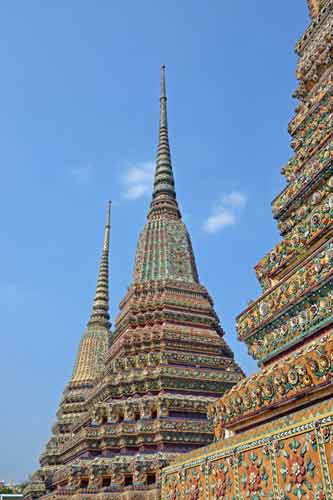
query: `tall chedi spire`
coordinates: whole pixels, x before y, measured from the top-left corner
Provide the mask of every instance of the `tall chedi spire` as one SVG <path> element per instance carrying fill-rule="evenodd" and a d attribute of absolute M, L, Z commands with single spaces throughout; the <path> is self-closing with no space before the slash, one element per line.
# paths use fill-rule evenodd
<path fill-rule="evenodd" d="M 92 311 L 88 322 L 86 331 L 81 341 L 71 382 L 75 383 L 81 381 L 92 383 L 103 367 L 103 360 L 109 345 L 110 316 L 109 315 L 109 251 L 110 229 L 110 217 L 111 203 L 109 200 L 107 211 L 107 216 L 105 228 L 103 248 L 100 264 L 95 296 L 94 297 Z"/>
<path fill-rule="evenodd" d="M 92 311 L 88 325 L 88 327 L 93 327 L 94 325 L 103 326 L 109 329 L 110 327 L 109 304 L 109 252 L 110 230 L 110 221 L 111 201 L 109 201 L 107 209 L 107 215 L 104 238 L 103 249 L 100 265 L 98 278 Z"/>
<path fill-rule="evenodd" d="M 165 66 L 161 67 L 161 88 L 159 134 L 152 199 L 148 216 L 148 224 L 141 235 L 139 241 L 135 264 L 134 281 L 138 282 L 171 279 L 189 282 L 198 282 L 198 275 L 192 249 L 191 241 L 186 228 L 182 221 L 177 201 L 168 134 L 166 85 L 165 78 Z"/>
<path fill-rule="evenodd" d="M 213 438 L 212 427 L 206 418 L 207 406 L 243 377 L 223 336 L 223 331 L 213 307 L 213 302 L 205 287 L 199 283 L 190 237 L 182 220 L 177 203 L 167 128 L 167 102 L 165 86 L 165 68 L 162 67 L 159 138 L 152 198 L 147 221 L 140 235 L 136 254 L 133 281 L 121 303 L 110 348 L 105 361 L 105 368 L 85 399 L 85 411 L 71 428 L 72 435 L 58 451 L 57 457 L 62 467 L 50 474 L 47 492 L 52 491 L 53 499 L 65 494 L 67 499 L 73 495 L 100 494 L 107 499 L 159 499 L 160 470 L 178 454 L 210 442 Z M 101 291 L 106 292 L 102 284 L 96 296 L 98 316 L 104 311 Z"/>
<path fill-rule="evenodd" d="M 87 395 L 94 385 L 104 366 L 104 358 L 109 347 L 110 339 L 109 294 L 109 251 L 110 229 L 110 217 L 111 201 L 107 207 L 107 215 L 104 236 L 103 249 L 99 269 L 97 284 L 91 314 L 85 331 L 81 339 L 71 379 L 64 392 L 57 415 L 57 419 L 52 429 L 53 435 L 47 444 L 45 450 L 40 459 L 41 463 L 43 474 L 59 466 L 59 450 L 71 435 L 71 430 L 76 421 L 84 415 L 86 410 L 85 403 Z"/>
<path fill-rule="evenodd" d="M 149 214 L 149 218 L 158 217 L 162 213 L 166 213 L 171 217 L 180 218 L 180 214 L 177 203 L 174 178 L 172 169 L 170 148 L 168 134 L 167 107 L 166 85 L 165 78 L 165 66 L 161 66 L 161 85 L 160 108 L 159 139 L 156 162 L 156 166 L 153 193 L 151 208 Z"/>

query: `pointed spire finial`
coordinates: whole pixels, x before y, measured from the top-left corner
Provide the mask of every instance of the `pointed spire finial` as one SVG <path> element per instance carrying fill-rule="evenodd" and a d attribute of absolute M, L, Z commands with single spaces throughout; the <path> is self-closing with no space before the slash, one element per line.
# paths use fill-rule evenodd
<path fill-rule="evenodd" d="M 180 218 L 180 214 L 176 198 L 175 185 L 171 162 L 171 158 L 168 134 L 167 111 L 166 80 L 165 82 L 165 65 L 161 65 L 161 85 L 160 108 L 159 141 L 157 153 L 155 175 L 152 201 L 149 213 L 148 218 L 155 216 L 159 217 L 162 213 L 171 217 Z"/>
<path fill-rule="evenodd" d="M 161 82 L 160 111 L 160 131 L 162 127 L 167 129 L 167 103 L 166 91 L 165 70 L 165 65 L 161 65 Z"/>
<path fill-rule="evenodd" d="M 105 252 L 109 252 L 109 248 L 110 230 L 110 220 L 111 204 L 112 204 L 111 200 L 108 201 L 107 210 L 107 215 L 105 229 L 104 241 L 103 250 Z"/>
<path fill-rule="evenodd" d="M 161 68 L 161 98 L 166 98 L 166 91 L 165 74 L 165 65 L 162 65 Z"/>
<path fill-rule="evenodd" d="M 110 237 L 111 201 L 109 201 L 107 207 L 107 213 L 104 236 L 103 250 L 99 270 L 98 278 L 92 311 L 88 324 L 88 327 L 93 326 L 102 326 L 110 329 L 109 302 L 109 245 Z"/>

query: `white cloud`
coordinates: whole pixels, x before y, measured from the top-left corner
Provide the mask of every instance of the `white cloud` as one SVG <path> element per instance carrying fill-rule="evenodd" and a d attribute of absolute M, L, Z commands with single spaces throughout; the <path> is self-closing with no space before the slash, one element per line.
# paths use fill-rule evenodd
<path fill-rule="evenodd" d="M 94 170 L 92 166 L 92 165 L 87 164 L 89 165 L 84 165 L 76 167 L 71 168 L 69 172 L 73 180 L 78 184 L 88 184 L 92 181 L 94 173 Z"/>
<path fill-rule="evenodd" d="M 236 222 L 236 216 L 232 213 L 226 210 L 221 210 L 221 212 L 214 215 L 209 216 L 207 220 L 206 220 L 204 224 L 204 228 L 207 232 L 211 233 L 215 233 L 227 226 L 234 225 Z"/>
<path fill-rule="evenodd" d="M 247 197 L 245 194 L 238 191 L 233 191 L 229 193 L 221 196 L 219 203 L 213 208 L 212 213 L 205 221 L 203 227 L 205 231 L 211 234 L 216 233 L 226 227 L 234 225 L 238 222 L 240 213 L 247 203 Z"/>
<path fill-rule="evenodd" d="M 247 196 L 244 194 L 240 192 L 236 191 L 233 191 L 228 194 L 223 196 L 222 198 L 222 202 L 226 205 L 227 205 L 233 208 L 243 208 L 246 204 L 247 200 Z"/>
<path fill-rule="evenodd" d="M 129 200 L 134 200 L 150 194 L 152 190 L 154 171 L 155 166 L 153 161 L 149 161 L 145 162 L 142 162 L 130 167 L 123 178 L 123 183 L 125 187 L 125 191 L 123 193 L 124 197 Z"/>
<path fill-rule="evenodd" d="M 127 199 L 134 200 L 148 194 L 148 186 L 143 184 L 139 184 L 137 185 L 129 186 L 127 190 L 124 194 L 124 195 Z"/>

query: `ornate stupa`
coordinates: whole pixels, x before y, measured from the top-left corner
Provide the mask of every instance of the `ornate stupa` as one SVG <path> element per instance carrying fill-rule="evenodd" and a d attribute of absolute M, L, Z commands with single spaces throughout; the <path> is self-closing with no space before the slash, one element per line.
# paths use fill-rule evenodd
<path fill-rule="evenodd" d="M 286 179 L 286 188 L 272 201 L 273 215 L 277 220 L 282 239 L 256 266 L 257 275 L 262 287 L 262 295 L 250 305 L 237 319 L 239 338 L 247 344 L 250 353 L 260 365 L 260 371 L 237 384 L 215 404 L 210 407 L 209 413 L 214 424 L 217 443 L 179 458 L 178 463 L 166 469 L 163 482 L 162 499 L 206 499 L 263 500 L 333 500 L 333 230 L 333 0 L 309 0 L 311 24 L 295 47 L 298 55 L 297 77 L 299 84 L 294 95 L 300 100 L 289 126 L 294 156 L 281 171 Z"/>
<path fill-rule="evenodd" d="M 86 398 L 104 368 L 104 359 L 109 348 L 111 336 L 110 331 L 109 300 L 109 251 L 110 229 L 110 217 L 111 201 L 108 204 L 103 246 L 95 294 L 91 314 L 85 331 L 81 339 L 71 379 L 65 389 L 58 409 L 56 421 L 52 428 L 52 436 L 46 445 L 45 450 L 40 457 L 41 468 L 34 476 L 34 480 L 27 488 L 26 493 L 30 496 L 38 496 L 46 491 L 46 483 L 40 479 L 52 477 L 52 473 L 56 470 L 59 464 L 58 456 L 60 451 L 68 439 L 72 437 L 72 427 L 86 413 Z"/>
<path fill-rule="evenodd" d="M 139 238 L 135 260 L 133 281 L 121 303 L 110 347 L 101 366 L 99 356 L 105 353 L 109 335 L 109 322 L 107 298 L 107 279 L 108 221 L 101 269 L 93 311 L 86 334 L 83 338 L 72 380 L 61 404 L 53 436 L 41 460 L 41 468 L 26 491 L 26 498 L 43 496 L 55 498 L 86 498 L 95 495 L 102 499 L 160 499 L 159 485 L 161 469 L 179 454 L 207 444 L 213 440 L 213 425 L 207 418 L 207 407 L 243 377 L 226 342 L 210 296 L 205 287 L 200 283 L 189 234 L 182 219 L 177 200 L 168 138 L 167 101 L 165 86 L 165 68 L 162 66 L 159 137 L 153 193 L 146 224 Z"/>

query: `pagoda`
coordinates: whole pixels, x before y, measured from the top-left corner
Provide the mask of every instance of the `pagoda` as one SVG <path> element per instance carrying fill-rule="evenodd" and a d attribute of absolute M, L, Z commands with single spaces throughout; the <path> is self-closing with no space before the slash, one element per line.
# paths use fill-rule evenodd
<path fill-rule="evenodd" d="M 247 344 L 250 353 L 261 367 L 257 374 L 242 380 L 208 410 L 214 426 L 216 443 L 200 450 L 181 457 L 163 473 L 162 500 L 180 499 L 287 500 L 333 500 L 333 494 L 333 96 L 333 0 L 309 0 L 311 24 L 295 47 L 298 55 L 297 76 L 299 83 L 294 95 L 300 100 L 289 126 L 294 156 L 281 171 L 286 179 L 286 188 L 273 200 L 272 209 L 283 239 L 256 265 L 256 272 L 262 288 L 262 295 L 248 306 L 237 319 L 238 336 Z"/>
<path fill-rule="evenodd" d="M 207 407 L 244 377 L 234 360 L 233 354 L 223 338 L 224 334 L 213 306 L 213 302 L 205 287 L 200 283 L 189 234 L 182 219 L 177 200 L 168 136 L 165 69 L 162 65 L 160 108 L 159 138 L 152 198 L 145 226 L 138 240 L 132 283 L 121 303 L 110 346 L 102 363 L 100 358 L 106 352 L 109 336 L 109 320 L 107 298 L 107 260 L 109 225 L 107 221 L 102 263 L 92 315 L 81 344 L 72 380 L 61 403 L 53 436 L 41 458 L 41 467 L 26 490 L 25 499 L 42 497 L 84 499 L 94 494 L 100 499 L 159 499 L 160 470 L 179 455 L 210 443 L 213 438 L 213 425 L 207 418 Z"/>
<path fill-rule="evenodd" d="M 56 421 L 52 428 L 52 436 L 46 445 L 45 450 L 40 457 L 41 468 L 33 475 L 33 481 L 26 487 L 25 494 L 28 498 L 37 497 L 45 493 L 47 486 L 46 478 L 50 479 L 59 465 L 58 455 L 61 449 L 72 435 L 71 428 L 86 412 L 86 402 L 87 396 L 95 384 L 96 380 L 104 368 L 104 359 L 109 348 L 111 338 L 109 308 L 109 251 L 110 229 L 110 214 L 111 202 L 108 203 L 107 216 L 104 235 L 103 249 L 99 269 L 97 284 L 91 314 L 85 331 L 81 339 L 71 379 L 65 389 L 58 409 Z"/>

